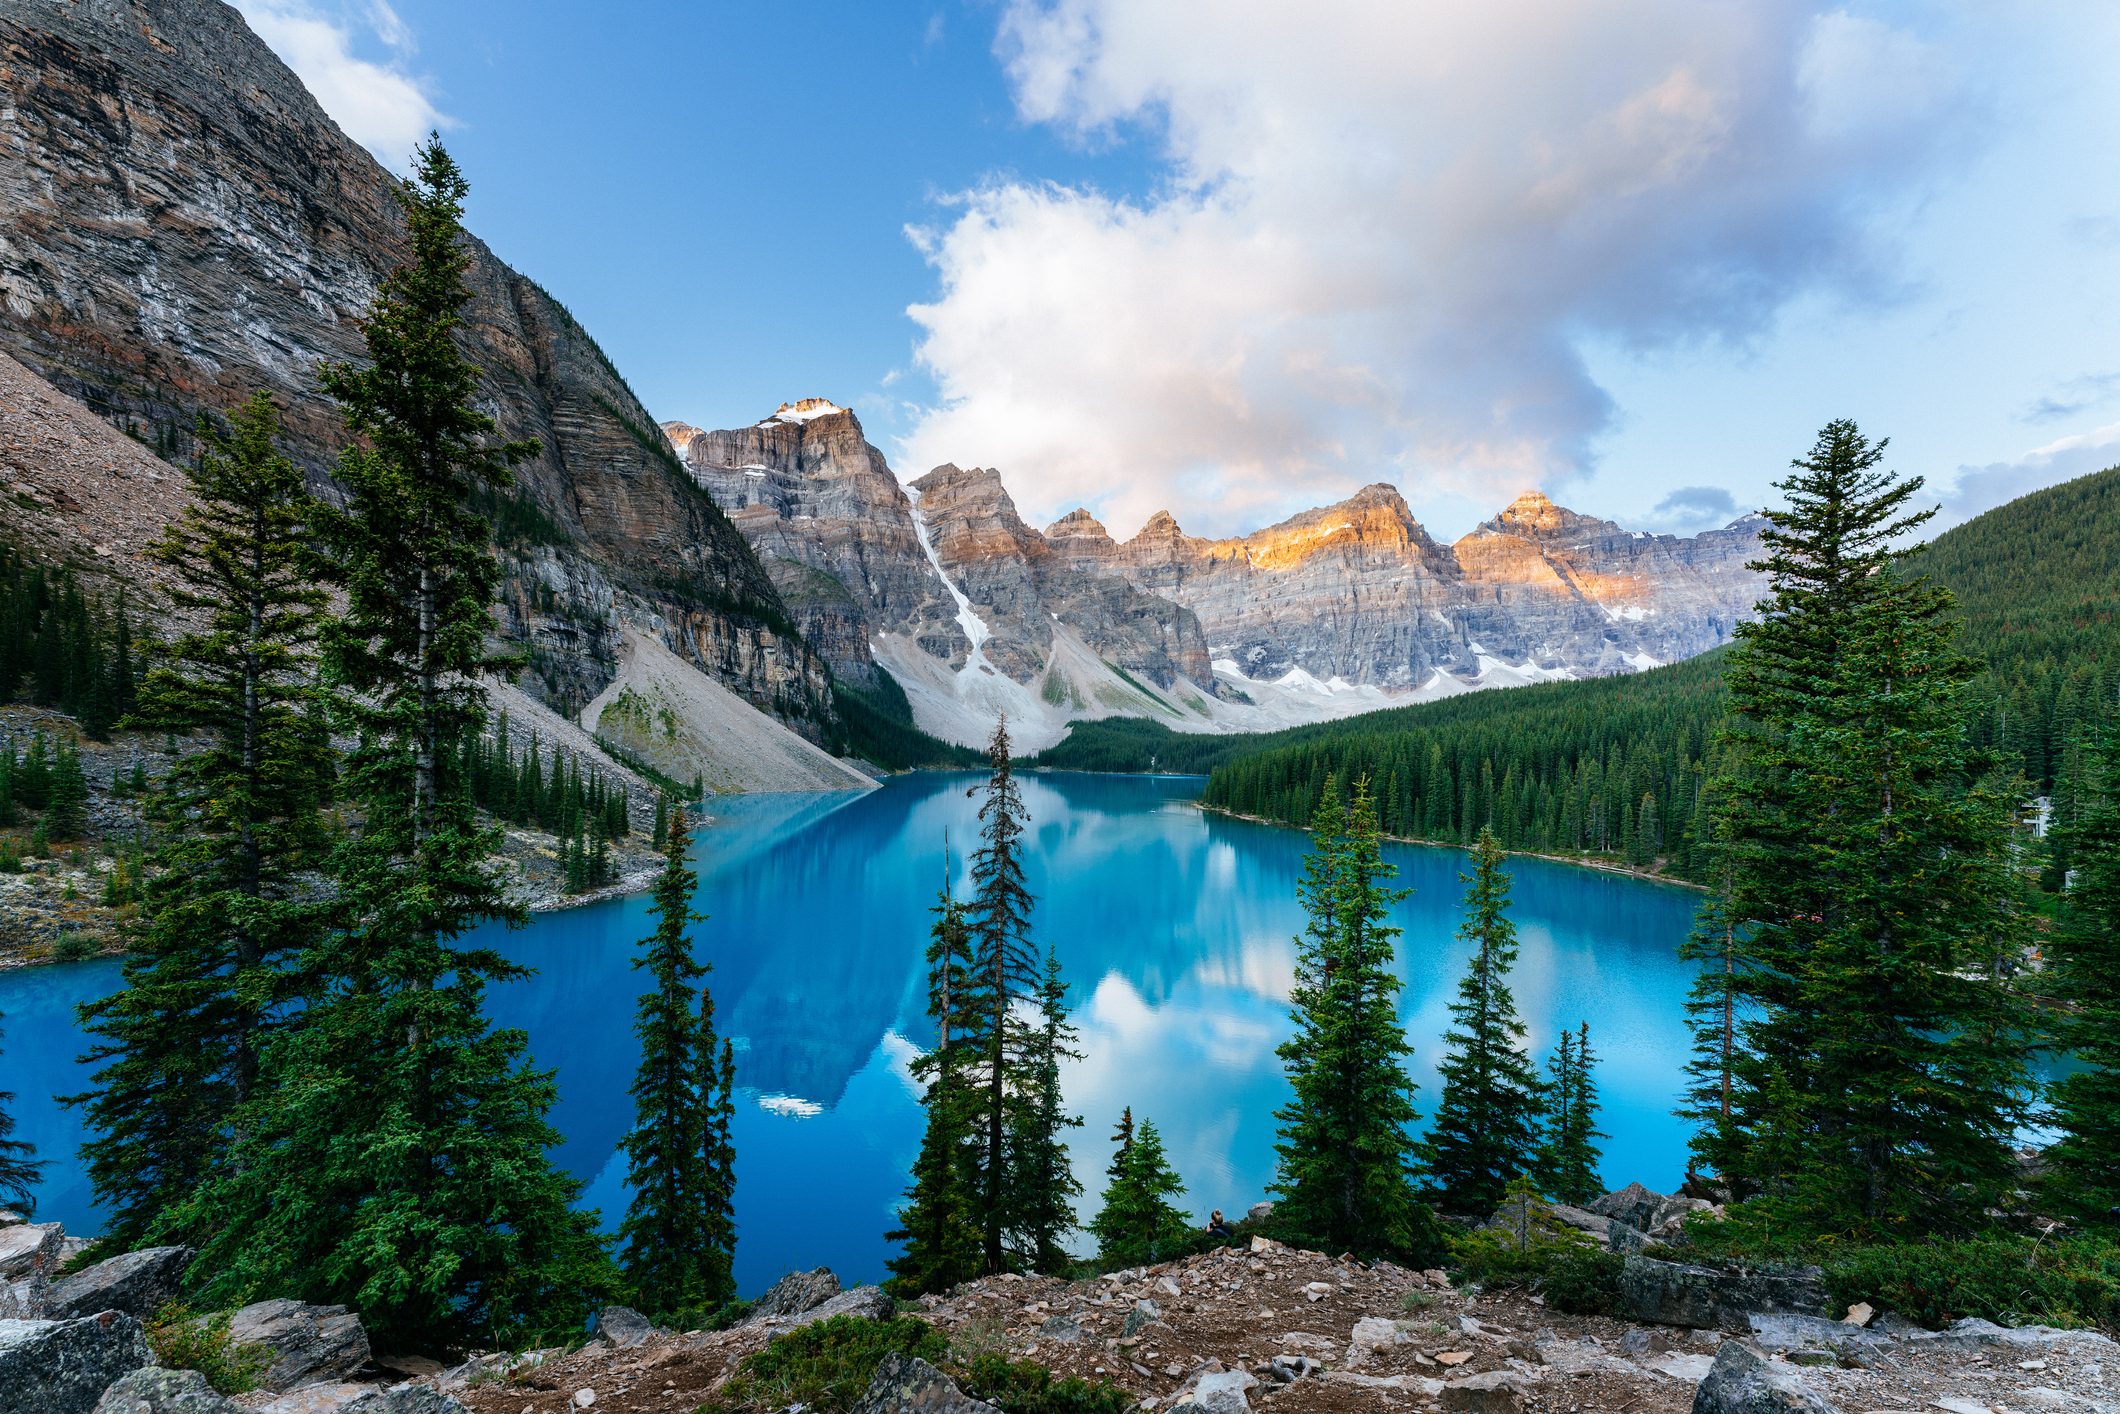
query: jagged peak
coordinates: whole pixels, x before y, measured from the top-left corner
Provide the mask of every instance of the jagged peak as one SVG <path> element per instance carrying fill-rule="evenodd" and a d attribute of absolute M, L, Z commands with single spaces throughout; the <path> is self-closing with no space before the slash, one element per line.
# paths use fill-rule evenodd
<path fill-rule="evenodd" d="M 1183 532 L 1177 520 L 1168 510 L 1158 510 L 1145 521 L 1136 537 L 1165 538 L 1176 538 L 1182 536 Z"/>
<path fill-rule="evenodd" d="M 1542 490 L 1530 489 L 1519 494 L 1489 525 L 1499 529 L 1545 531 L 1586 519 L 1576 512 L 1556 504 Z"/>
<path fill-rule="evenodd" d="M 1077 507 L 1048 526 L 1043 533 L 1049 539 L 1072 538 L 1110 538 L 1106 527 L 1094 518 L 1086 508 Z"/>
<path fill-rule="evenodd" d="M 848 414 L 851 410 L 820 397 L 804 397 L 795 401 L 781 404 L 770 417 L 761 421 L 758 426 L 769 426 L 777 422 L 783 423 L 802 424 L 824 416 Z"/>

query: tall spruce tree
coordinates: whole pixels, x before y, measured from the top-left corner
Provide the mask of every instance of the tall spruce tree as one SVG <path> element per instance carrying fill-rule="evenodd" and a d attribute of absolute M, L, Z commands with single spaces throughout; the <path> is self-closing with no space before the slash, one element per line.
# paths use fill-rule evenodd
<path fill-rule="evenodd" d="M 203 417 L 196 432 L 198 454 L 189 476 L 194 499 L 151 550 L 172 572 L 171 598 L 197 625 L 174 636 L 139 686 L 133 726 L 199 740 L 162 775 L 145 808 L 160 840 L 122 990 L 80 1009 L 93 1043 L 94 1089 L 81 1098 L 93 1136 L 82 1147 L 88 1174 L 105 1211 L 104 1238 L 120 1248 L 190 1236 L 168 1219 L 226 1155 L 234 1110 L 254 1096 L 261 1047 L 282 1013 L 285 962 L 316 939 L 321 916 L 310 874 L 322 863 L 329 843 L 321 812 L 331 789 L 333 759 L 315 676 L 314 648 L 326 602 L 308 546 L 316 508 L 299 469 L 277 450 L 278 414 L 261 392 L 232 414 L 226 436 Z"/>
<path fill-rule="evenodd" d="M 1472 874 L 1466 875 L 1465 918 L 1457 936 L 1474 947 L 1451 1009 L 1455 1025 L 1446 1035 L 1447 1054 L 1440 1064 L 1441 1097 L 1424 1151 L 1437 1199 L 1446 1211 L 1485 1218 L 1500 1204 L 1510 1183 L 1535 1169 L 1543 1100 L 1541 1083 L 1523 1049 L 1524 1027 L 1516 1011 L 1508 976 L 1517 954 L 1516 931 L 1507 913 L 1511 884 L 1500 845 L 1491 831 L 1483 828 L 1474 845 Z"/>
<path fill-rule="evenodd" d="M 1598 1103 L 1594 1073 L 1597 1058 L 1590 1046 L 1588 1022 L 1583 1021 L 1576 1032 L 1563 1031 L 1556 1045 L 1546 1086 L 1546 1120 L 1538 1151 L 1537 1173 L 1545 1193 L 1570 1205 L 1584 1205 L 1605 1191 L 1598 1175 L 1601 1152 L 1596 1141 L 1606 1136 L 1595 1127 Z"/>
<path fill-rule="evenodd" d="M 1165 1261 L 1183 1253 L 1192 1243 L 1193 1230 L 1187 1215 L 1173 1202 L 1186 1191 L 1169 1161 L 1155 1123 L 1145 1119 L 1133 1127 L 1129 1108 L 1124 1129 L 1109 1170 L 1110 1178 L 1099 1211 L 1088 1226 L 1098 1242 L 1098 1259 L 1113 1266 L 1135 1266 Z"/>
<path fill-rule="evenodd" d="M 1397 870 L 1382 858 L 1375 808 L 1366 780 L 1357 783 L 1352 802 L 1343 808 L 1336 782 L 1329 781 L 1316 809 L 1312 848 L 1299 894 L 1307 915 L 1292 997 L 1294 1033 L 1279 1049 L 1291 1084 L 1291 1101 L 1277 1112 L 1277 1217 L 1297 1240 L 1323 1248 L 1389 1255 L 1423 1265 L 1439 1259 L 1443 1241 L 1434 1215 L 1415 1195 L 1410 1159 L 1415 1087 L 1403 1068 L 1411 1050 L 1395 1015 L 1399 980 L 1392 967 L 1398 928 L 1389 924 L 1390 909 L 1411 891 L 1388 887 Z"/>
<path fill-rule="evenodd" d="M 490 862 L 497 835 L 478 825 L 456 747 L 483 724 L 481 677 L 496 665 L 484 647 L 499 572 L 474 495 L 505 486 L 534 443 L 496 441 L 494 421 L 478 408 L 477 370 L 457 348 L 469 252 L 459 223 L 466 183 L 436 137 L 419 149 L 414 179 L 395 190 L 407 229 L 408 260 L 385 277 L 364 328 L 369 364 L 327 368 L 324 380 L 357 440 L 339 464 L 346 505 L 321 519 L 347 609 L 325 636 L 325 666 L 345 728 L 360 742 L 344 763 L 344 786 L 360 828 L 335 849 L 336 926 L 300 960 L 307 987 L 301 1024 L 280 1029 L 266 1049 L 260 1096 L 237 1120 L 246 1132 L 225 1180 L 209 1184 L 194 1201 L 201 1226 L 217 1225 L 193 1268 L 203 1301 L 224 1303 L 266 1293 L 355 1306 L 381 1349 L 503 1344 L 574 1329 L 611 1274 L 593 1215 L 572 1211 L 581 1185 L 551 1165 L 553 1079 L 528 1067 L 523 1033 L 490 1028 L 482 1009 L 487 983 L 526 975 L 492 948 L 456 941 L 483 918 L 515 919 Z"/>
<path fill-rule="evenodd" d="M 13 1091 L 0 1091 L 0 1205 L 26 1215 L 33 1215 L 35 1203 L 34 1190 L 45 1164 L 35 1158 L 34 1145 L 12 1138 L 17 1122 L 8 1108 L 14 1099 Z"/>
<path fill-rule="evenodd" d="M 705 920 L 690 907 L 699 880 L 689 861 L 690 834 L 681 805 L 666 820 L 664 864 L 652 891 L 651 912 L 657 922 L 634 965 L 649 972 L 653 984 L 639 999 L 635 1030 L 642 1054 L 631 1091 L 635 1104 L 635 1125 L 622 1140 L 632 1198 L 618 1232 L 624 1286 L 638 1309 L 669 1322 L 720 1306 L 733 1298 L 733 1188 L 722 1047 L 715 1034 L 711 993 L 699 984 L 711 969 L 695 956 L 688 926 Z"/>
<path fill-rule="evenodd" d="M 1945 1232 L 1975 1226 L 2012 1177 L 2009 1141 L 2024 1109 L 2026 1036 L 2014 994 L 1996 979 L 2005 958 L 2022 947 L 2021 885 L 2011 836 L 2017 806 L 1967 739 L 1976 664 L 1957 649 L 1949 594 L 1902 570 L 1894 545 L 1933 514 L 1906 508 L 1922 484 L 1880 468 L 1884 449 L 1845 421 L 1830 424 L 1780 487 L 1789 501 L 1763 535 L 1771 593 L 1759 622 L 1742 625 L 1728 671 L 1730 713 L 1715 794 L 1739 959 L 1732 983 L 1746 1009 L 1724 1177 L 1744 1192 L 1774 1197 L 1799 1229 L 1823 1233 Z"/>
<path fill-rule="evenodd" d="M 1081 1118 L 1065 1114 L 1060 1075 L 1061 1060 L 1081 1058 L 1074 1046 L 1077 1032 L 1068 1019 L 1065 988 L 1056 956 L 1048 952 L 1035 997 L 1039 1021 L 1033 1030 L 1020 1081 L 1026 1094 L 1014 1113 L 1008 1160 L 1011 1174 L 1008 1222 L 1017 1263 L 1029 1270 L 1050 1275 L 1063 1273 L 1074 1263 L 1061 1239 L 1075 1228 L 1073 1200 L 1081 1194 L 1062 1135 L 1066 1129 L 1081 1126 Z"/>
<path fill-rule="evenodd" d="M 938 895 L 928 949 L 927 1013 L 936 1026 L 936 1045 L 912 1063 L 915 1075 L 924 1081 L 924 1131 L 899 1227 L 885 1235 L 904 1249 L 890 1261 L 892 1293 L 905 1299 L 946 1290 L 980 1275 L 984 1268 L 983 1235 L 976 1212 L 977 1176 L 973 1166 L 974 1070 L 980 1019 L 971 1009 L 972 936 L 966 909 L 950 892 L 946 862 L 944 885 Z"/>
<path fill-rule="evenodd" d="M 2082 790 L 2075 817 L 2064 841 L 2072 866 L 2052 942 L 2053 965 L 2062 991 L 2076 1010 L 2060 1024 L 2060 1038 L 2081 1066 L 2058 1081 L 2052 1092 L 2052 1119 L 2063 1135 L 2046 1153 L 2050 1191 L 2070 1212 L 2104 1220 L 2120 1209 L 2120 720 L 2108 725 L 2084 754 Z"/>
<path fill-rule="evenodd" d="M 980 1229 L 984 1270 L 989 1274 L 1010 1270 L 1013 1260 L 1011 1223 L 1021 1209 L 1016 1193 L 1020 1176 L 1010 1158 L 1022 1148 L 1018 1137 L 1032 1124 L 1038 1092 L 1032 1068 L 1039 1045 L 1038 1033 L 1021 1014 L 1017 1003 L 1034 1001 L 1042 984 L 1040 961 L 1029 942 L 1029 916 L 1035 901 L 1025 882 L 1022 839 L 1028 819 L 1013 772 L 1006 717 L 998 721 L 988 751 L 990 773 L 980 808 L 981 843 L 972 860 L 973 897 L 967 909 L 972 941 L 972 963 L 966 981 L 967 1040 L 977 1044 L 976 1083 L 968 1090 L 975 1219 Z"/>
<path fill-rule="evenodd" d="M 1720 1174 L 1739 1161 L 1748 1124 L 1742 1108 L 1751 1094 L 1740 1082 L 1739 1072 L 1747 1060 L 1742 1046 L 1744 1009 L 1750 990 L 1740 971 L 1753 965 L 1730 907 L 1728 870 L 1717 870 L 1717 880 L 1696 913 L 1693 925 L 1679 949 L 1680 959 L 1699 965 L 1685 1005 L 1692 1044 L 1678 1116 L 1694 1125 L 1694 1134 L 1689 1142 L 1695 1165 Z"/>

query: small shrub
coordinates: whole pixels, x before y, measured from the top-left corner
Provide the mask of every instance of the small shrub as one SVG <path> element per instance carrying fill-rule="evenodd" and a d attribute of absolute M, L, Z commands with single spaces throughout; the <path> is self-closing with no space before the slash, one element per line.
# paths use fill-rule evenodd
<path fill-rule="evenodd" d="M 1014 1361 L 992 1354 L 979 1357 L 961 1372 L 965 1393 L 994 1405 L 1007 1414 L 1126 1414 L 1135 1404 L 1134 1398 L 1119 1387 L 1074 1377 L 1055 1378 L 1051 1371 L 1028 1361 Z"/>
<path fill-rule="evenodd" d="M 985 1357 L 1006 1355 L 1010 1348 L 1009 1335 L 1004 1324 L 992 1317 L 977 1317 L 958 1327 L 951 1337 L 951 1357 L 958 1364 L 968 1366 Z"/>
<path fill-rule="evenodd" d="M 657 1320 L 657 1324 L 679 1331 L 721 1331 L 729 1329 L 743 1320 L 755 1307 L 756 1301 L 732 1300 L 713 1307 L 699 1306 L 685 1307 Z"/>
<path fill-rule="evenodd" d="M 1972 1315 L 2007 1324 L 2037 1323 L 2059 1326 L 2120 1328 L 2120 1245 L 2107 1238 L 2085 1236 L 2062 1239 L 2006 1237 L 1870 1246 L 1833 1253 L 1822 1265 L 1829 1298 L 1843 1306 L 1863 1300 L 1935 1329 Z"/>
<path fill-rule="evenodd" d="M 274 1357 L 268 1348 L 233 1341 L 230 1331 L 232 1312 L 222 1312 L 199 1318 L 183 1305 L 164 1305 L 144 1326 L 145 1337 L 159 1364 L 165 1368 L 198 1371 L 213 1390 L 225 1396 L 257 1390 Z"/>
<path fill-rule="evenodd" d="M 1409 1290 L 1401 1296 L 1401 1309 L 1410 1315 L 1427 1309 L 1433 1305 L 1434 1299 L 1433 1295 L 1425 1291 L 1417 1290 Z"/>
<path fill-rule="evenodd" d="M 60 934 L 55 943 L 52 955 L 57 962 L 78 962 L 88 960 L 96 956 L 99 950 L 95 941 L 86 935 L 77 931 L 67 931 Z"/>
<path fill-rule="evenodd" d="M 948 1346 L 943 1336 L 924 1321 L 907 1316 L 881 1321 L 851 1316 L 838 1316 L 797 1329 L 745 1359 L 715 1401 L 701 1408 L 730 1406 L 779 1410 L 797 1403 L 818 1414 L 834 1414 L 849 1409 L 867 1389 L 881 1360 L 893 1353 L 916 1356 L 938 1364 L 947 1358 Z"/>
<path fill-rule="evenodd" d="M 1613 1252 L 1584 1247 L 1559 1255 L 1546 1272 L 1541 1289 L 1550 1307 L 1567 1313 L 1581 1315 L 1611 1315 L 1619 1308 L 1619 1278 L 1625 1264 L 1624 1256 Z"/>

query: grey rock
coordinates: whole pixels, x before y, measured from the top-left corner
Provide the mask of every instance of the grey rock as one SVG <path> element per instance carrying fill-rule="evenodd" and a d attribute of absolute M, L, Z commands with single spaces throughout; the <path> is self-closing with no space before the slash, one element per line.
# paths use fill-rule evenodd
<path fill-rule="evenodd" d="M 1749 1333 L 1752 1314 L 1778 1312 L 1818 1316 L 1826 1315 L 1826 1299 L 1817 1268 L 1806 1268 L 1787 1273 L 1751 1273 L 1678 1263 L 1638 1255 L 1627 1257 L 1618 1281 L 1621 1312 L 1644 1322 L 1739 1333 Z"/>
<path fill-rule="evenodd" d="M 811 1271 L 790 1273 L 776 1282 L 754 1306 L 746 1320 L 746 1324 L 797 1315 L 812 1309 L 841 1293 L 841 1282 L 829 1268 L 819 1268 Z"/>
<path fill-rule="evenodd" d="M 66 1321 L 0 1320 L 0 1409 L 15 1414 L 92 1414 L 104 1391 L 118 1379 L 151 1363 L 151 1356 L 139 1322 L 120 1312 L 107 1312 Z"/>
<path fill-rule="evenodd" d="M 368 1364 L 371 1347 L 358 1317 L 343 1306 L 313 1306 L 287 1298 L 246 1305 L 231 1316 L 229 1337 L 239 1343 L 264 1346 L 273 1353 L 273 1361 L 260 1381 L 267 1390 L 286 1391 L 308 1383 L 345 1379 L 356 1374 Z"/>
<path fill-rule="evenodd" d="M 894 1353 L 885 1357 L 860 1400 L 854 1405 L 851 1414 L 996 1414 L 995 1407 L 965 1395 L 946 1375 L 924 1359 Z"/>
<path fill-rule="evenodd" d="M 0 1229 L 0 1281 L 19 1281 L 34 1276 L 50 1277 L 58 1266 L 64 1233 L 62 1226 L 56 1222 L 44 1224 L 15 1224 Z"/>
<path fill-rule="evenodd" d="M 1246 1391 L 1257 1386 L 1256 1378 L 1240 1369 L 1203 1374 L 1190 1393 L 1190 1402 L 1206 1414 L 1251 1414 Z"/>
<path fill-rule="evenodd" d="M 1252 1205 L 1247 1211 L 1247 1220 L 1255 1223 L 1265 1221 L 1270 1218 L 1275 1210 L 1275 1204 L 1271 1201 L 1263 1201 Z"/>
<path fill-rule="evenodd" d="M 1046 1319 L 1040 1326 L 1038 1337 L 1060 1343 L 1073 1343 L 1081 1340 L 1085 1333 L 1080 1321 L 1072 1315 L 1058 1314 Z"/>
<path fill-rule="evenodd" d="M 1683 1196 L 1672 1196 L 1664 1199 L 1658 1204 L 1645 1230 L 1649 1236 L 1666 1239 L 1675 1238 L 1681 1233 L 1685 1219 L 1694 1213 L 1708 1211 L 1714 1206 L 1706 1200 Z"/>
<path fill-rule="evenodd" d="M 660 1332 L 656 1326 L 637 1310 L 619 1305 L 608 1305 L 599 1312 L 596 1323 L 596 1334 L 613 1347 L 623 1349 L 635 1347 Z"/>
<path fill-rule="evenodd" d="M 1524 1377 L 1514 1371 L 1502 1370 L 1469 1376 L 1445 1382 L 1439 1396 L 1441 1407 L 1447 1411 L 1457 1411 L 1461 1414 L 1522 1414 L 1528 1385 Z"/>
<path fill-rule="evenodd" d="M 50 1314 L 59 1320 L 105 1310 L 120 1310 L 143 1320 L 177 1297 L 180 1279 L 193 1254 L 189 1247 L 169 1246 L 136 1250 L 95 1264 L 54 1281 L 48 1295 Z"/>
<path fill-rule="evenodd" d="M 1782 1312 L 1759 1312 L 1748 1317 L 1754 1343 L 1766 1351 L 1794 1352 L 1824 1350 L 1850 1355 L 1887 1350 L 1896 1343 L 1891 1335 L 1823 1317 Z"/>
<path fill-rule="evenodd" d="M 367 1382 L 331 1381 L 310 1384 L 282 1394 L 255 1408 L 251 1414 L 341 1414 L 353 1402 L 375 1392 L 375 1386 Z"/>
<path fill-rule="evenodd" d="M 1586 1205 L 1587 1210 L 1645 1233 L 1652 1227 L 1659 1208 L 1667 1201 L 1664 1195 L 1654 1193 L 1638 1182 L 1632 1182 L 1623 1188 L 1596 1198 Z"/>
<path fill-rule="evenodd" d="M 240 1414 L 240 1407 L 212 1390 L 200 1372 L 171 1370 L 151 1366 L 128 1373 L 110 1385 L 94 1408 L 94 1414 Z"/>
<path fill-rule="evenodd" d="M 425 1384 L 405 1383 L 363 1394 L 344 1406 L 340 1414 L 468 1414 L 464 1406 L 458 1401 Z"/>
<path fill-rule="evenodd" d="M 1121 1334 L 1126 1337 L 1136 1336 L 1143 1328 L 1161 1321 L 1162 1315 L 1160 1307 L 1153 1299 L 1143 1298 L 1136 1301 L 1127 1313 Z"/>
<path fill-rule="evenodd" d="M 40 1273 L 34 1273 L 16 1281 L 0 1281 L 0 1319 L 36 1320 L 48 1318 L 49 1281 Z"/>
<path fill-rule="evenodd" d="M 2036 1347 L 2082 1342 L 2111 1352 L 2116 1343 L 2110 1338 L 2094 1331 L 2057 1328 L 2040 1325 L 2005 1327 L 1983 1318 L 1967 1317 L 1938 1332 L 1919 1331 L 1909 1336 L 1910 1340 L 1938 1343 L 1947 1347 L 1967 1350 L 2000 1345 Z"/>
<path fill-rule="evenodd" d="M 1277 1383 L 1286 1384 L 1318 1374 L 1323 1368 L 1321 1362 L 1309 1356 L 1285 1354 L 1276 1354 L 1261 1368 L 1262 1372 Z"/>
<path fill-rule="evenodd" d="M 1711 1370 L 1696 1389 L 1692 1414 L 1837 1414 L 1836 1407 L 1811 1388 L 1793 1370 L 1770 1361 L 1748 1341 L 1730 1340 L 1722 1342 Z"/>
<path fill-rule="evenodd" d="M 1617 1220 L 1610 1220 L 1606 1236 L 1606 1245 L 1610 1251 L 1624 1255 L 1641 1252 L 1647 1249 L 1664 1245 L 1659 1240 L 1651 1238 L 1637 1228 Z"/>
<path fill-rule="evenodd" d="M 877 1286 L 865 1285 L 844 1291 L 805 1311 L 775 1323 L 777 1328 L 784 1330 L 794 1329 L 837 1316 L 846 1315 L 878 1320 L 888 1319 L 896 1312 L 895 1300 Z"/>

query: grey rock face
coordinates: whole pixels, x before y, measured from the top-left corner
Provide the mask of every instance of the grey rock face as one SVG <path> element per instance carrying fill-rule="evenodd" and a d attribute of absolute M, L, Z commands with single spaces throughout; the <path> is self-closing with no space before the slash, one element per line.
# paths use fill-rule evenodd
<path fill-rule="evenodd" d="M 596 1334 L 617 1349 L 633 1348 L 657 1333 L 657 1328 L 645 1316 L 629 1307 L 612 1305 L 603 1308 L 596 1319 Z"/>
<path fill-rule="evenodd" d="M 339 1414 L 466 1414 L 464 1406 L 457 1400 L 423 1384 L 407 1383 L 361 1395 L 343 1407 Z"/>
<path fill-rule="evenodd" d="M 289 1390 L 308 1383 L 349 1378 L 367 1365 L 371 1355 L 368 1340 L 358 1317 L 343 1306 L 312 1306 L 288 1298 L 252 1304 L 235 1312 L 229 1326 L 232 1341 L 264 1346 L 273 1352 L 274 1360 L 261 1381 L 268 1390 Z"/>
<path fill-rule="evenodd" d="M 1587 1211 L 1644 1232 L 1650 1228 L 1659 1209 L 1667 1200 L 1663 1196 L 1652 1192 L 1638 1182 L 1632 1182 L 1622 1189 L 1602 1195 L 1586 1205 Z"/>
<path fill-rule="evenodd" d="M 211 1390 L 203 1375 L 195 1371 L 175 1371 L 152 1366 L 129 1373 L 110 1385 L 94 1408 L 94 1414 L 240 1414 L 239 1406 Z"/>
<path fill-rule="evenodd" d="M 889 1319 L 896 1311 L 895 1301 L 878 1286 L 865 1285 L 847 1290 L 782 1322 L 783 1329 L 792 1329 L 842 1315 L 878 1320 Z"/>
<path fill-rule="evenodd" d="M 53 1282 L 47 1300 L 52 1318 L 62 1319 L 115 1309 L 143 1319 L 177 1296 L 179 1279 L 193 1254 L 188 1247 L 175 1246 L 142 1249 L 100 1262 Z"/>
<path fill-rule="evenodd" d="M 1752 1314 L 1775 1312 L 1820 1316 L 1828 1314 L 1819 1272 L 1814 1267 L 1787 1274 L 1734 1272 L 1635 1255 L 1627 1257 L 1618 1282 L 1622 1312 L 1638 1320 L 1657 1324 L 1748 1333 Z"/>
<path fill-rule="evenodd" d="M 60 1223 L 41 1224 L 13 1224 L 0 1229 L 0 1281 L 19 1281 L 35 1276 L 49 1277 L 58 1266 L 64 1233 Z"/>
<path fill-rule="evenodd" d="M 1247 1391 L 1257 1386 L 1258 1381 L 1247 1372 L 1232 1370 L 1208 1373 L 1201 1376 L 1191 1392 L 1190 1405 L 1209 1414 L 1251 1414 Z"/>
<path fill-rule="evenodd" d="M 819 1268 L 811 1271 L 790 1273 L 779 1280 L 754 1306 L 745 1323 L 774 1319 L 800 1314 L 816 1307 L 841 1293 L 841 1283 L 829 1268 Z"/>
<path fill-rule="evenodd" d="M 173 440 L 183 454 L 197 413 L 227 408 L 261 387 L 283 408 L 288 450 L 321 482 L 346 438 L 336 410 L 316 387 L 319 363 L 361 357 L 360 317 L 406 243 L 388 172 L 342 132 L 233 7 L 210 0 L 88 0 L 0 8 L 0 108 L 17 115 L 0 175 L 0 285 L 10 317 L 0 323 L 0 348 L 117 423 Z M 518 491 L 565 543 L 547 548 L 579 593 L 555 598 L 522 556 L 508 557 L 502 624 L 539 656 L 524 685 L 571 712 L 615 671 L 613 625 L 598 605 L 614 594 L 665 622 L 669 645 L 758 706 L 799 720 L 830 714 L 824 665 L 802 642 L 773 628 L 779 596 L 747 544 L 669 454 L 650 418 L 590 336 L 540 288 L 473 240 L 462 338 L 482 372 L 478 399 L 508 438 L 536 438 L 540 453 L 517 469 Z"/>
<path fill-rule="evenodd" d="M 851 1414 L 995 1414 L 993 1406 L 965 1395 L 946 1375 L 924 1359 L 892 1353 L 880 1363 L 868 1389 L 854 1406 Z"/>
<path fill-rule="evenodd" d="M 1692 1414 L 1837 1414 L 1836 1407 L 1804 1383 L 1794 1370 L 1770 1362 L 1757 1348 L 1744 1340 L 1723 1341 L 1709 1374 L 1697 1388 Z"/>
<path fill-rule="evenodd" d="M 123 1313 L 109 1312 L 65 1321 L 0 1320 L 0 1410 L 40 1414 L 92 1414 L 105 1390 L 122 1377 L 149 1364 L 151 1356 L 139 1323 Z"/>

